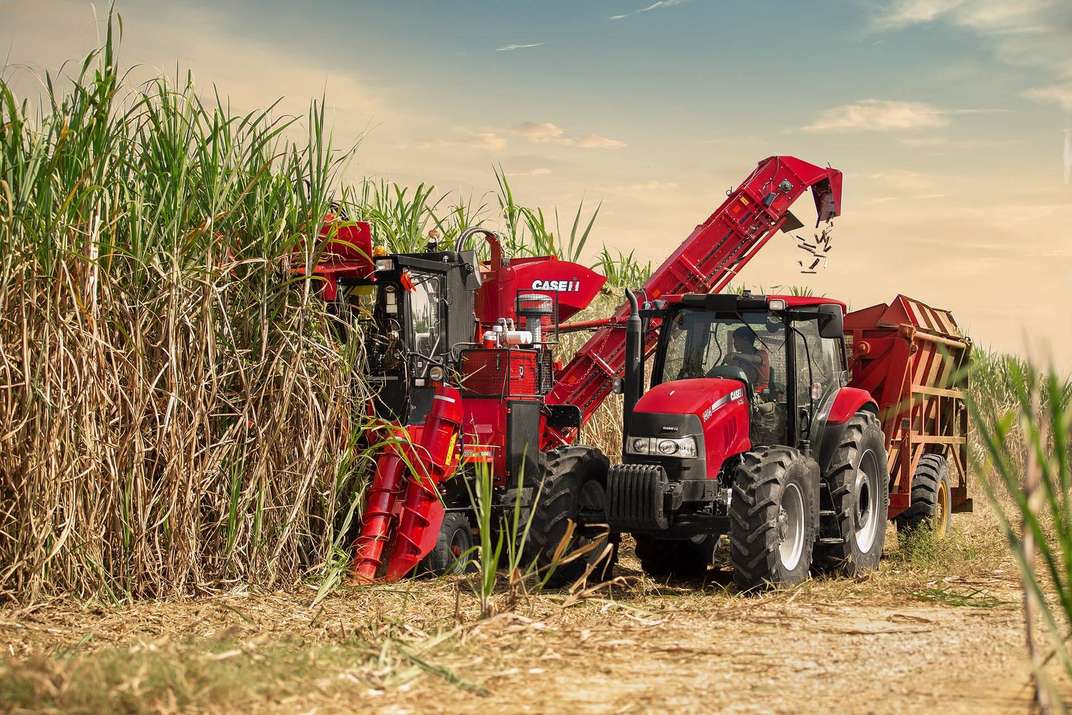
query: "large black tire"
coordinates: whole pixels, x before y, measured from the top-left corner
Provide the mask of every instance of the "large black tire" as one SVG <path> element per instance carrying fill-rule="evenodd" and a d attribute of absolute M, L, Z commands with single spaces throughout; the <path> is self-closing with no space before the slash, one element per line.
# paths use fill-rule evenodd
<path fill-rule="evenodd" d="M 925 525 L 929 525 L 937 537 L 944 538 L 952 526 L 951 484 L 946 459 L 940 454 L 927 454 L 922 456 L 913 475 L 910 507 L 897 517 L 896 521 L 899 532 L 907 535 Z"/>
<path fill-rule="evenodd" d="M 418 572 L 438 576 L 450 574 L 458 574 L 473 570 L 474 550 L 475 543 L 471 523 L 463 512 L 447 512 L 444 517 L 435 547 L 422 561 L 418 569 Z"/>
<path fill-rule="evenodd" d="M 636 544 L 635 552 L 644 572 L 655 578 L 698 578 L 705 575 L 712 562 L 715 547 L 718 541 L 718 536 L 706 536 L 692 540 L 665 540 L 646 535 L 634 535 Z"/>
<path fill-rule="evenodd" d="M 819 468 L 815 461 L 791 447 L 765 447 L 744 455 L 735 475 L 730 507 L 731 562 L 733 566 L 735 584 L 742 590 L 751 591 L 773 586 L 792 585 L 808 579 L 818 524 L 818 500 Z"/>
<path fill-rule="evenodd" d="M 870 412 L 859 412 L 845 424 L 837 447 L 831 456 L 823 477 L 823 492 L 820 501 L 821 508 L 820 537 L 816 544 L 813 565 L 820 572 L 837 572 L 847 576 L 857 576 L 878 568 L 885 541 L 889 506 L 889 476 L 884 436 L 878 418 Z"/>
<path fill-rule="evenodd" d="M 617 540 L 610 537 L 605 517 L 606 485 L 609 462 L 606 456 L 596 448 L 581 446 L 569 446 L 541 454 L 542 487 L 533 490 L 534 497 L 539 490 L 539 497 L 533 508 L 531 524 L 525 546 L 526 561 L 537 563 L 541 574 L 551 573 L 545 584 L 554 587 L 570 584 L 582 577 L 591 564 L 592 569 L 589 579 L 599 581 L 611 578 L 617 554 Z M 562 551 L 559 563 L 552 568 L 554 556 L 565 536 L 570 520 L 575 524 L 571 540 Z M 570 554 L 587 547 L 586 554 L 562 564 Z"/>

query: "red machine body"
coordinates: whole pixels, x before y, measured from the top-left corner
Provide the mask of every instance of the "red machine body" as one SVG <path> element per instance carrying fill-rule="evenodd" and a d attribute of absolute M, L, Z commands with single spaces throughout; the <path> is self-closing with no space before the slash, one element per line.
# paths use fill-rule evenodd
<path fill-rule="evenodd" d="M 560 260 L 553 256 L 510 259 L 496 267 L 493 259 L 476 296 L 476 314 L 480 324 L 491 325 L 501 318 L 516 319 L 516 302 L 518 296 L 528 293 L 540 293 L 551 297 L 557 304 L 557 315 L 559 322 L 565 321 L 588 306 L 606 282 L 605 277 L 580 264 Z"/>
<path fill-rule="evenodd" d="M 319 234 L 322 240 L 319 245 L 320 251 L 314 273 L 324 280 L 323 297 L 328 301 L 334 301 L 337 296 L 337 284 L 340 276 L 352 280 L 364 280 L 372 277 L 375 270 L 373 255 L 371 226 L 366 222 L 339 222 L 333 215 L 327 214 Z"/>
<path fill-rule="evenodd" d="M 440 385 L 436 390 L 430 411 L 422 425 L 395 428 L 393 438 L 379 458 L 363 516 L 362 529 L 356 544 L 354 571 L 356 580 L 370 582 L 380 575 L 381 566 L 387 564 L 383 576 L 389 581 L 397 580 L 413 569 L 435 544 L 444 513 L 438 490 L 439 485 L 454 474 L 459 459 L 458 436 L 462 420 L 461 396 L 457 389 L 448 385 Z"/>
<path fill-rule="evenodd" d="M 717 378 L 695 378 L 674 381 L 657 385 L 643 395 L 637 402 L 634 413 L 692 415 L 699 419 L 702 431 L 708 479 L 715 479 L 722 464 L 730 457 L 751 450 L 751 443 L 749 437 L 749 417 L 750 407 L 744 390 L 739 381 Z"/>

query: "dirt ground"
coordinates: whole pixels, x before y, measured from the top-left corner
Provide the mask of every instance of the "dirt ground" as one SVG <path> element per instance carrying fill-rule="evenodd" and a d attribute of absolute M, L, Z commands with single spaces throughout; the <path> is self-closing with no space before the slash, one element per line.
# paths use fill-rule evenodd
<path fill-rule="evenodd" d="M 943 548 L 906 557 L 893 545 L 878 574 L 862 580 L 824 579 L 756 598 L 732 594 L 729 572 L 713 570 L 705 583 L 659 584 L 643 576 L 629 553 L 622 558 L 620 584 L 591 594 L 548 593 L 529 597 L 504 590 L 490 600 L 492 615 L 481 616 L 479 601 L 463 580 L 418 581 L 363 589 L 340 589 L 313 606 L 314 592 L 226 595 L 174 603 L 150 602 L 117 607 L 56 602 L 33 609 L 0 609 L 0 711 L 250 712 L 524 712 L 637 713 L 670 711 L 752 713 L 1028 712 L 1030 693 L 1016 570 L 993 538 L 979 539 L 974 516 L 962 516 L 960 535 Z"/>

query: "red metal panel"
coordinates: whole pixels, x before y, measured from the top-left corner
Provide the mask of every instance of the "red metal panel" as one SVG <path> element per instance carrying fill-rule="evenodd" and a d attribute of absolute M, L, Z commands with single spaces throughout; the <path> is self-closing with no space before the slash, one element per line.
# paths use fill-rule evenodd
<path fill-rule="evenodd" d="M 464 351 L 461 357 L 462 389 L 468 394 L 484 397 L 532 396 L 537 394 L 537 354 L 535 350 L 492 348 L 494 349 L 476 349 Z"/>
<path fill-rule="evenodd" d="M 877 405 L 871 394 L 864 390 L 851 387 L 845 387 L 838 390 L 826 421 L 831 424 L 840 424 L 845 422 L 866 406 L 870 405 L 873 409 L 877 409 Z"/>
<path fill-rule="evenodd" d="M 565 320 L 587 307 L 606 282 L 605 277 L 582 265 L 550 257 L 514 258 L 484 275 L 483 283 L 476 295 L 476 314 L 479 321 L 486 326 L 493 324 L 500 318 L 516 319 L 516 299 L 519 294 L 534 293 L 549 295 L 557 301 L 559 321 Z"/>

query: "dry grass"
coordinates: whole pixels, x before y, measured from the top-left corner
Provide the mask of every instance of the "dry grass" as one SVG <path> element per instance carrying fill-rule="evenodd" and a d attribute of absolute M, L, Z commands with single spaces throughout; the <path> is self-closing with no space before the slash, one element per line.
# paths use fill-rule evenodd
<path fill-rule="evenodd" d="M 0 611 L 0 646 L 8 655 L 0 666 L 0 701 L 30 710 L 159 712 L 163 711 L 342 711 L 353 709 L 468 711 L 478 708 L 548 711 L 569 704 L 581 711 L 659 711 L 671 706 L 706 709 L 704 698 L 717 697 L 745 712 L 818 711 L 866 677 L 873 680 L 860 692 L 911 687 L 911 673 L 933 673 L 906 703 L 936 697 L 948 687 L 1001 670 L 1009 687 L 991 690 L 993 711 L 1018 698 L 1026 676 L 1022 668 L 1015 568 L 989 515 L 957 517 L 958 532 L 941 562 L 905 553 L 892 545 L 879 573 L 865 580 L 824 579 L 752 599 L 733 594 L 728 571 L 713 569 L 705 582 L 658 583 L 642 575 L 627 548 L 622 563 L 623 579 L 613 587 L 577 600 L 565 592 L 533 595 L 505 606 L 514 595 L 501 590 L 500 615 L 484 620 L 476 587 L 459 578 L 415 581 L 363 589 L 340 589 L 313 607 L 313 591 L 267 594 L 240 593 L 180 602 L 148 601 L 119 607 L 60 601 L 34 609 Z M 775 654 L 792 642 L 791 669 Z M 942 647 L 937 659 L 909 651 Z M 895 699 L 875 711 L 897 712 Z M 873 650 L 870 662 L 853 654 Z"/>

